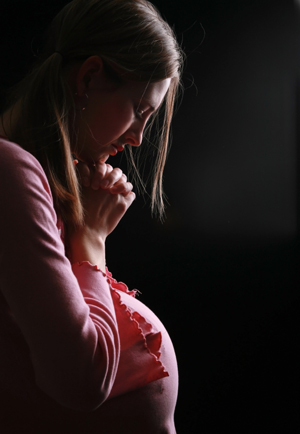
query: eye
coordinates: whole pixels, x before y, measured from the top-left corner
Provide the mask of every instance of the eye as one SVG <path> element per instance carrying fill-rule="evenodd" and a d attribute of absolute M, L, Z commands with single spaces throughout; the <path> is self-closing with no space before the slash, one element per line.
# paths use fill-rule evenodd
<path fill-rule="evenodd" d="M 138 107 L 135 112 L 136 116 L 140 119 L 144 118 L 143 117 L 143 115 L 145 111 L 140 109 L 139 107 Z"/>

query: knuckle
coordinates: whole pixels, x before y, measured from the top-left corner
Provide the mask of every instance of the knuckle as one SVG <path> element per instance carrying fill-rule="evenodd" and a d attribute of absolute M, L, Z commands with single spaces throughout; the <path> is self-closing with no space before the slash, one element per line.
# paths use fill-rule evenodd
<path fill-rule="evenodd" d="M 118 196 L 117 204 L 117 208 L 118 212 L 122 213 L 126 212 L 127 206 L 126 202 L 122 196 L 120 196 L 119 198 Z"/>
<path fill-rule="evenodd" d="M 108 171 L 112 171 L 113 169 L 113 168 L 110 164 L 106 164 L 106 170 Z"/>
<path fill-rule="evenodd" d="M 124 214 L 126 212 L 127 208 L 127 203 L 126 205 L 123 201 L 122 203 L 119 203 L 118 209 L 121 214 Z"/>
<path fill-rule="evenodd" d="M 115 174 L 118 174 L 116 175 L 120 177 L 124 174 L 123 173 L 121 169 L 117 167 L 118 168 L 116 168 L 113 170 Z"/>

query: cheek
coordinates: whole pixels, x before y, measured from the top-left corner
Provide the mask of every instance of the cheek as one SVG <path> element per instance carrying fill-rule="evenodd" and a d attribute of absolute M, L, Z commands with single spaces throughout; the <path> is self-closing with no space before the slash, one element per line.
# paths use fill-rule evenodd
<path fill-rule="evenodd" d="M 107 141 L 112 141 L 122 135 L 129 128 L 133 121 L 134 114 L 131 106 L 122 101 L 118 102 L 114 101 L 107 102 L 102 105 L 90 105 L 87 109 L 85 114 L 87 127 L 93 132 L 93 134 L 98 136 L 100 140 Z"/>
<path fill-rule="evenodd" d="M 113 134 L 121 135 L 129 128 L 132 122 L 132 116 L 129 110 L 124 107 L 120 106 L 114 108 L 114 110 L 105 113 L 101 122 L 103 126 L 108 132 L 109 128 Z"/>

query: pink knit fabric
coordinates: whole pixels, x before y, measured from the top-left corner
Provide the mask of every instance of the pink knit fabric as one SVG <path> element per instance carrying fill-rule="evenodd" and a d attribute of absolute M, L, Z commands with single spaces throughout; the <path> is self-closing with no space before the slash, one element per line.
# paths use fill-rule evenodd
<path fill-rule="evenodd" d="M 113 279 L 110 273 L 102 271 L 87 262 L 71 265 L 65 255 L 49 185 L 43 169 L 34 157 L 17 145 L 0 137 L 0 202 L 1 206 L 0 223 L 0 393 L 7 391 L 14 396 L 28 401 L 38 399 L 39 388 L 61 406 L 77 410 L 98 408 L 93 418 L 99 415 L 99 427 L 106 417 L 109 427 L 114 417 L 116 397 L 129 396 L 122 405 L 125 410 L 127 403 L 132 406 L 141 404 L 140 390 L 144 390 L 143 395 L 154 406 L 152 410 L 156 415 L 148 424 L 151 433 L 160 432 L 161 426 L 170 427 L 163 432 L 175 433 L 173 419 L 178 386 L 176 357 L 171 341 L 164 327 L 152 311 L 135 298 L 135 291 L 128 291 L 126 285 Z M 149 387 L 157 382 L 159 388 Z M 124 422 L 127 416 L 124 410 Z"/>
<path fill-rule="evenodd" d="M 143 386 L 152 381 L 165 377 L 169 375 L 160 360 L 161 352 L 162 335 L 161 331 L 145 319 L 142 315 L 148 316 L 146 307 L 138 301 L 137 311 L 133 310 L 130 298 L 135 297 L 136 291 L 129 291 L 126 285 L 113 279 L 111 274 L 107 269 L 105 274 L 95 266 L 93 266 L 87 262 L 73 264 L 72 269 L 78 281 L 86 302 L 92 306 L 90 315 L 94 317 L 95 324 L 102 312 L 97 312 L 95 307 L 99 298 L 99 287 L 93 288 L 93 271 L 99 273 L 99 280 L 103 279 L 109 286 L 114 306 L 118 328 L 120 344 L 120 358 L 116 378 L 109 397 L 111 397 L 125 393 Z M 124 301 L 125 294 L 128 296 Z"/>

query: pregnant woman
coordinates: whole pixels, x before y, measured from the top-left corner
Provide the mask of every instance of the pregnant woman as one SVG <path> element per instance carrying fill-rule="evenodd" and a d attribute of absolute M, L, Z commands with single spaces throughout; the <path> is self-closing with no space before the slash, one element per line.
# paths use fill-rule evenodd
<path fill-rule="evenodd" d="M 0 431 L 4 433 L 24 433 L 175 434 L 174 417 L 178 385 L 177 363 L 171 340 L 163 325 L 153 312 L 135 298 L 135 292 L 115 280 L 106 267 L 105 254 L 106 238 L 115 228 L 135 198 L 132 185 L 121 170 L 108 164 L 107 160 L 126 148 L 130 160 L 135 168 L 133 148 L 141 146 L 146 126 L 159 121 L 156 162 L 153 175 L 152 208 L 163 213 L 162 178 L 167 152 L 170 124 L 182 66 L 182 54 L 171 29 L 147 0 L 73 0 L 62 9 L 49 28 L 43 53 L 31 71 L 8 95 L 7 105 L 0 122 L 0 346 Z"/>

